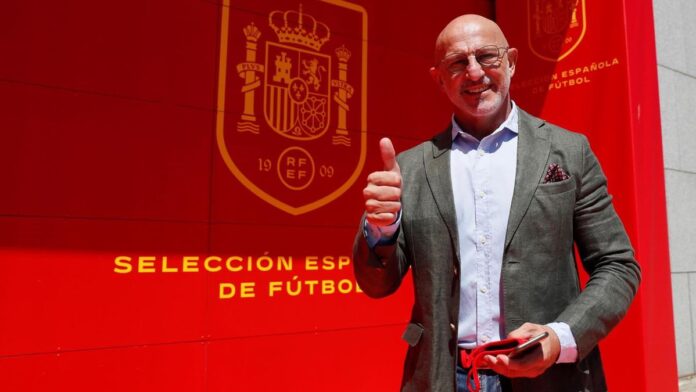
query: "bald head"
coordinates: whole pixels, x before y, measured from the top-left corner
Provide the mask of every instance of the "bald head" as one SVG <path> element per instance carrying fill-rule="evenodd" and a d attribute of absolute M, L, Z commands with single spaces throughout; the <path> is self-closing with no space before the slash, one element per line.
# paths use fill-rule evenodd
<path fill-rule="evenodd" d="M 510 48 L 504 35 L 497 23 L 478 15 L 463 15 L 454 19 L 442 30 L 436 41 L 434 65 L 430 69 L 430 74 L 435 82 L 445 94 L 453 105 L 455 118 L 458 124 L 480 140 L 498 127 L 508 116 L 512 107 L 509 92 L 511 79 L 514 74 L 518 54 L 516 48 Z"/>
<path fill-rule="evenodd" d="M 464 41 L 473 37 L 478 36 L 483 37 L 487 40 L 486 44 L 507 47 L 508 43 L 500 27 L 493 21 L 482 16 L 473 14 L 467 14 L 458 17 L 449 22 L 441 32 L 437 38 L 435 48 L 434 59 L 436 64 L 445 56 L 450 48 L 454 47 L 457 42 Z"/>

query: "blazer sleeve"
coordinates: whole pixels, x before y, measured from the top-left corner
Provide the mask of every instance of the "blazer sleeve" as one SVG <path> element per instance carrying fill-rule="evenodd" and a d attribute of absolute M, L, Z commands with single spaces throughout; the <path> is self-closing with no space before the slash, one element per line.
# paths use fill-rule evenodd
<path fill-rule="evenodd" d="M 575 338 L 580 359 L 584 358 L 609 332 L 624 316 L 637 290 L 641 276 L 640 268 L 634 257 L 634 253 L 625 229 L 612 204 L 612 197 L 608 194 L 605 176 L 594 154 L 590 149 L 587 139 L 583 137 L 583 167 L 581 186 L 577 193 L 573 224 L 574 238 L 584 268 L 589 275 L 589 280 L 585 288 L 575 300 L 559 315 L 558 320 L 568 324 Z"/>
<path fill-rule="evenodd" d="M 405 244 L 404 239 L 404 231 L 400 226 L 396 236 L 396 240 L 393 244 L 377 245 L 373 248 L 370 248 L 363 232 L 366 217 L 363 215 L 354 243 L 353 252 L 353 263 L 356 280 L 361 289 L 369 296 L 375 298 L 380 298 L 391 294 L 397 290 L 409 266 L 404 251 Z"/>

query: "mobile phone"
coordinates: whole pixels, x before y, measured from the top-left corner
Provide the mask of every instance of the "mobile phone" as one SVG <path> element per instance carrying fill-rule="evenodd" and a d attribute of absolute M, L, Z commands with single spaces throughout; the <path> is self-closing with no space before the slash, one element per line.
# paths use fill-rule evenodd
<path fill-rule="evenodd" d="M 544 332 L 530 339 L 525 342 L 520 344 L 513 349 L 509 356 L 511 357 L 519 354 L 523 352 L 540 344 L 541 340 L 549 336 L 548 332 Z"/>

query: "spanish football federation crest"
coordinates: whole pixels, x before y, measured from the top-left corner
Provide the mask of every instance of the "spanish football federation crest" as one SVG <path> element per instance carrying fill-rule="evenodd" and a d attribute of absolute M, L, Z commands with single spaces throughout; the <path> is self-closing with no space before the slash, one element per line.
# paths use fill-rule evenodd
<path fill-rule="evenodd" d="M 250 191 L 273 206 L 294 215 L 302 214 L 328 204 L 346 191 L 356 180 L 364 165 L 366 150 L 366 127 L 367 15 L 362 7 L 340 0 L 311 1 L 305 4 L 286 1 L 225 0 L 222 9 L 219 82 L 218 87 L 217 144 L 228 169 Z"/>
<path fill-rule="evenodd" d="M 559 61 L 566 57 L 575 50 L 582 40 L 586 31 L 586 23 L 585 0 L 527 0 L 529 31 L 528 41 L 531 50 L 536 56 L 549 61 Z"/>

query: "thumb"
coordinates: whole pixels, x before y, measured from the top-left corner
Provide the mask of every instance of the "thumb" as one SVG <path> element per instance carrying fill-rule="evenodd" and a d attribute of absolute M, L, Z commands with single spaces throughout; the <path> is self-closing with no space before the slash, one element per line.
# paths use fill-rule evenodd
<path fill-rule="evenodd" d="M 390 139 L 385 137 L 380 140 L 380 150 L 382 159 L 384 166 L 384 170 L 387 171 L 400 172 L 400 171 L 395 155 L 395 150 L 392 143 Z"/>

